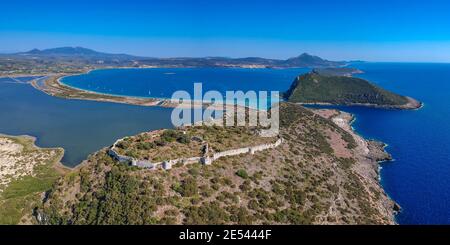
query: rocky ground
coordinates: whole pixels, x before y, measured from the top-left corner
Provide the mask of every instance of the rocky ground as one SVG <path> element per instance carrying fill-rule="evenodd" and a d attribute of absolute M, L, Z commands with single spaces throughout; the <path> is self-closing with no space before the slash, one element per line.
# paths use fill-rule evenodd
<path fill-rule="evenodd" d="M 83 165 L 57 181 L 41 204 L 36 207 L 38 222 L 44 224 L 394 224 L 394 204 L 387 196 L 379 184 L 378 161 L 390 158 L 383 150 L 383 144 L 366 141 L 354 133 L 349 125 L 351 115 L 336 111 L 322 110 L 315 112 L 294 104 L 285 103 L 281 104 L 281 137 L 285 140 L 279 147 L 252 155 L 246 154 L 220 159 L 210 166 L 195 164 L 187 166 L 176 166 L 168 171 L 152 171 L 125 166 L 116 162 L 106 154 L 106 149 L 93 154 Z"/>
<path fill-rule="evenodd" d="M 32 210 L 30 207 L 34 201 L 38 200 L 41 193 L 51 187 L 51 184 L 64 172 L 64 168 L 57 165 L 63 154 L 63 149 L 41 149 L 34 146 L 34 139 L 26 136 L 16 137 L 4 136 L 0 135 L 0 224 L 9 224 L 26 223 L 30 222 Z"/>

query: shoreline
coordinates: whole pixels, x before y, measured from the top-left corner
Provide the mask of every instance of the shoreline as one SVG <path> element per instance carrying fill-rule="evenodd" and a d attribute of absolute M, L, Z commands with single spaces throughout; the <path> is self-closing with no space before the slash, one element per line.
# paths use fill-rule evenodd
<path fill-rule="evenodd" d="M 74 169 L 74 168 L 65 165 L 61 162 L 63 157 L 65 153 L 65 149 L 61 147 L 52 147 L 48 148 L 44 147 L 41 147 L 36 144 L 37 138 L 37 137 L 30 135 L 25 134 L 23 135 L 12 135 L 1 133 L 0 132 L 0 137 L 22 139 L 20 138 L 32 140 L 31 141 L 31 143 L 32 147 L 38 150 L 59 150 L 63 151 L 60 153 L 62 153 L 59 160 L 54 162 L 53 167 L 58 170 L 66 171 L 70 171 Z"/>
<path fill-rule="evenodd" d="M 337 124 L 352 135 L 358 143 L 360 149 L 365 149 L 357 156 L 361 162 L 360 167 L 361 175 L 367 177 L 367 184 L 376 179 L 376 186 L 378 186 L 379 190 L 383 195 L 383 206 L 386 217 L 390 217 L 391 224 L 397 224 L 395 218 L 395 214 L 400 210 L 400 206 L 391 198 L 388 195 L 381 184 L 381 163 L 392 161 L 392 157 L 385 150 L 387 145 L 381 142 L 370 140 L 359 135 L 352 125 L 356 118 L 355 116 L 346 112 L 334 109 L 339 112 L 338 116 L 330 118 L 334 123 L 336 118 L 343 120 L 345 126 Z M 119 96 L 99 93 L 72 87 L 61 82 L 64 77 L 76 75 L 59 74 L 48 79 L 43 83 L 47 86 L 56 86 L 63 89 L 69 89 L 70 92 L 86 94 L 96 96 L 93 98 L 87 98 L 82 96 L 78 97 L 71 94 L 68 96 L 61 96 L 61 94 L 52 94 L 52 91 L 33 83 L 33 87 L 46 93 L 53 96 L 62 97 L 66 99 L 74 99 L 91 100 L 103 102 L 127 103 L 142 106 L 152 106 L 175 107 L 175 104 L 170 104 L 171 100 L 159 100 L 151 98 L 146 98 L 126 96 Z M 404 106 L 383 106 L 372 104 L 351 104 L 345 106 L 364 106 L 387 109 L 399 109 L 418 110 L 425 105 L 407 96 L 409 102 Z M 334 105 L 329 103 L 296 103 L 302 105 Z M 85 161 L 83 161 L 72 170 L 83 166 Z M 204 103 L 195 105 L 202 107 L 206 106 Z M 366 185 L 373 188 L 374 183 Z M 189 104 L 195 104 L 195 101 L 189 101 Z M 53 81 L 53 85 L 48 83 Z"/>
<path fill-rule="evenodd" d="M 361 176 L 364 188 L 369 189 L 374 188 L 382 194 L 380 200 L 372 200 L 376 206 L 385 217 L 389 217 L 389 224 L 396 225 L 395 214 L 401 208 L 389 197 L 385 191 L 378 178 L 374 180 L 374 176 L 380 177 L 380 161 L 390 161 L 390 155 L 384 150 L 386 144 L 365 139 L 356 132 L 351 125 L 355 120 L 355 116 L 349 113 L 337 110 L 327 109 L 330 111 L 335 111 L 339 114 L 330 117 L 329 119 L 348 132 L 353 136 L 358 143 L 358 148 L 354 152 L 358 163 L 353 170 Z M 64 169 L 69 171 L 69 173 L 85 166 L 88 162 L 87 158 L 78 165 L 72 168 L 64 167 Z M 24 135 L 22 136 L 11 136 L 14 137 L 27 137 L 33 140 L 33 145 L 37 137 Z M 359 147 L 367 147 L 368 152 L 360 151 Z M 103 148 L 93 153 L 101 151 L 108 148 Z M 338 122 L 342 122 L 342 125 L 335 120 L 339 118 Z M 60 159 L 57 164 L 61 164 Z M 46 150 L 50 148 L 42 148 Z"/>
<path fill-rule="evenodd" d="M 351 107 L 356 106 L 374 108 L 380 109 L 397 110 L 419 110 L 423 108 L 424 107 L 424 103 L 416 100 L 410 97 L 405 96 L 408 100 L 408 103 L 407 103 L 403 105 L 382 105 L 363 103 L 355 103 L 339 104 L 324 102 L 300 102 L 295 104 L 298 104 L 304 106 L 347 106 Z"/>
<path fill-rule="evenodd" d="M 398 203 L 390 197 L 384 188 L 381 182 L 382 178 L 381 173 L 382 164 L 394 161 L 392 155 L 385 150 L 388 144 L 374 139 L 368 139 L 359 134 L 355 128 L 351 125 L 356 121 L 356 115 L 343 111 L 335 109 L 330 109 L 336 111 L 340 114 L 331 118 L 337 125 L 351 134 L 357 142 L 359 149 L 367 149 L 367 151 L 361 150 L 363 151 L 358 150 L 357 152 L 362 152 L 361 157 L 361 162 L 359 168 L 356 170 L 367 177 L 369 182 L 375 177 L 377 185 L 383 194 L 383 198 L 382 202 L 387 215 L 394 224 L 398 224 L 396 220 L 396 215 L 401 209 Z M 341 120 L 345 124 L 343 125 L 335 122 Z M 373 172 L 371 175 L 366 167 L 369 167 Z"/>
<path fill-rule="evenodd" d="M 28 225 L 35 224 L 33 217 L 33 209 L 40 201 L 45 196 L 45 192 L 61 177 L 69 173 L 73 170 L 68 168 L 61 163 L 65 150 L 59 147 L 43 148 L 36 145 L 37 138 L 29 135 L 20 135 L 16 136 L 12 135 L 0 134 L 0 163 L 1 167 L 0 172 L 0 224 Z"/>
<path fill-rule="evenodd" d="M 106 102 L 121 103 L 142 106 L 157 106 L 169 108 L 174 108 L 180 105 L 180 104 L 171 100 L 171 98 L 148 97 L 144 97 L 128 95 L 123 95 L 103 93 L 75 87 L 64 83 L 61 80 L 67 77 L 89 74 L 93 71 L 115 69 L 149 69 L 162 68 L 160 67 L 108 67 L 99 69 L 93 68 L 78 73 L 70 74 L 50 74 L 44 75 L 49 78 L 44 81 L 45 86 L 43 87 L 38 85 L 35 80 L 30 84 L 35 88 L 49 95 L 69 99 L 91 100 L 92 101 Z M 311 105 L 340 106 L 358 106 L 396 110 L 419 110 L 424 107 L 424 103 L 410 97 L 405 96 L 408 101 L 405 105 L 382 105 L 362 103 L 337 104 L 325 102 L 296 103 L 302 105 Z M 200 101 L 190 100 L 184 102 L 181 106 L 191 106 L 194 108 L 206 108 L 212 104 Z M 212 109 L 224 109 L 228 106 L 233 105 L 226 102 L 222 104 L 216 104 Z M 63 94 L 59 93 L 61 90 L 65 90 Z M 182 68 L 189 68 L 187 67 L 179 67 Z M 259 109 L 251 108 L 257 110 Z"/>
<path fill-rule="evenodd" d="M 161 100 L 151 99 L 152 98 L 147 99 L 130 97 L 109 95 L 75 88 L 65 85 L 58 80 L 63 77 L 68 76 L 67 74 L 58 74 L 54 75 L 49 75 L 49 78 L 44 81 L 43 84 L 39 84 L 34 80 L 31 84 L 34 88 L 43 92 L 50 96 L 58 97 L 65 99 L 73 99 L 94 101 L 105 102 L 112 102 L 117 103 L 137 105 L 144 106 L 156 106 L 161 104 Z"/>
<path fill-rule="evenodd" d="M 359 134 L 357 130 L 353 126 L 353 124 L 357 119 L 356 115 L 347 112 L 341 111 L 339 112 L 343 113 L 347 113 L 351 115 L 353 120 L 349 121 L 349 125 L 351 129 L 354 133 L 365 140 L 369 142 L 374 142 L 372 143 L 378 144 L 378 149 L 384 153 L 385 153 L 385 155 L 376 159 L 375 159 L 378 165 L 377 170 L 378 177 L 377 179 L 384 193 L 393 203 L 393 219 L 396 224 L 398 224 L 396 217 L 401 212 L 402 208 L 386 191 L 383 185 L 382 184 L 382 176 L 381 172 L 384 164 L 392 163 L 396 161 L 394 157 L 385 149 L 390 146 L 389 145 L 388 143 L 383 142 L 376 139 L 371 139 L 367 138 L 362 135 Z M 424 103 L 423 102 L 421 107 L 414 110 L 418 110 L 421 109 L 424 105 Z"/>
<path fill-rule="evenodd" d="M 43 85 L 38 84 L 35 80 L 31 84 L 34 88 L 43 92 L 48 95 L 65 99 L 73 99 L 117 103 L 127 104 L 141 106 L 156 106 L 168 108 L 173 108 L 177 107 L 184 108 L 191 107 L 194 109 L 205 108 L 203 109 L 224 110 L 236 106 L 241 108 L 243 107 L 247 109 L 264 112 L 265 111 L 255 108 L 251 108 L 247 106 L 231 104 L 226 102 L 221 104 L 211 103 L 193 100 L 186 100 L 181 103 L 176 102 L 169 98 L 144 97 L 117 95 L 91 91 L 74 87 L 66 84 L 61 81 L 65 77 L 89 73 L 93 70 L 87 72 L 76 74 L 63 74 L 47 75 L 48 78 L 44 81 Z M 135 69 L 141 69 L 140 67 Z"/>

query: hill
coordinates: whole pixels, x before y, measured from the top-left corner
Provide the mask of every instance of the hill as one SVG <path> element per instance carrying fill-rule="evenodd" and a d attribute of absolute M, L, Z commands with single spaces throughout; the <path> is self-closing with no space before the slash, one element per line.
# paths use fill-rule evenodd
<path fill-rule="evenodd" d="M 81 47 L 59 47 L 61 48 L 43 49 L 45 50 L 34 49 L 27 52 L 23 52 L 14 54 L 20 56 L 27 56 L 40 57 L 44 58 L 47 57 L 64 58 L 64 57 L 68 58 L 72 57 L 73 58 L 92 58 L 103 59 L 107 58 L 112 59 L 134 59 L 139 58 L 134 56 L 123 54 L 112 54 L 100 52 L 94 50 Z"/>
<path fill-rule="evenodd" d="M 386 195 L 377 181 L 378 165 L 376 161 L 387 158 L 380 145 L 362 140 L 347 127 L 342 129 L 333 121 L 350 121 L 352 117 L 335 111 L 313 111 L 294 104 L 282 103 L 281 108 L 281 136 L 285 141 L 275 148 L 253 154 L 247 153 L 218 159 L 210 165 L 193 164 L 185 165 L 175 165 L 169 170 L 151 170 L 132 167 L 116 161 L 108 155 L 107 148 L 91 155 L 83 165 L 57 181 L 41 204 L 35 208 L 39 223 L 44 224 L 393 224 L 393 203 Z M 154 152 L 160 159 L 168 156 L 177 157 L 181 154 L 198 154 L 198 140 L 187 140 L 186 136 L 201 135 L 203 139 L 211 143 L 211 149 L 227 149 L 247 144 L 255 144 L 259 137 L 251 129 L 240 127 L 208 127 L 204 126 L 172 131 L 146 133 L 127 138 L 119 146 L 125 154 L 151 159 L 147 152 Z M 169 145 L 173 152 L 165 150 Z"/>
<path fill-rule="evenodd" d="M 344 64 L 343 62 L 338 62 L 330 61 L 320 58 L 321 57 L 311 55 L 307 53 L 304 53 L 296 57 L 290 58 L 284 61 L 281 61 L 279 65 L 281 66 L 290 67 L 325 67 L 336 66 Z"/>
<path fill-rule="evenodd" d="M 297 77 L 285 95 L 290 102 L 310 104 L 322 104 L 349 105 L 365 105 L 390 108 L 409 109 L 416 109 L 422 105 L 414 99 L 396 94 L 379 87 L 363 79 L 346 76 L 324 75 L 317 71 L 314 71 L 307 74 Z"/>
<path fill-rule="evenodd" d="M 328 67 L 341 66 L 346 64 L 346 62 L 329 61 L 316 56 L 310 55 L 305 53 L 299 56 L 285 60 L 275 59 L 269 59 L 257 57 L 236 58 L 220 57 L 201 57 L 197 58 L 187 57 L 164 58 L 144 57 L 122 54 L 111 54 L 80 47 L 60 47 L 62 48 L 44 49 L 45 50 L 34 49 L 27 52 L 23 52 L 10 54 L 0 54 L 0 76 L 4 73 L 9 75 L 14 74 L 31 74 L 54 73 L 79 73 L 88 70 L 100 68 L 129 67 L 164 67 L 168 68 L 187 67 L 216 67 L 259 68 L 286 68 L 309 67 Z"/>
<path fill-rule="evenodd" d="M 19 53 L 17 54 L 22 55 L 53 55 L 57 56 L 60 55 L 64 56 L 79 55 L 91 56 L 92 55 L 103 55 L 104 53 L 97 52 L 93 50 L 80 47 L 63 47 L 59 48 L 47 49 L 44 50 L 34 49 L 27 52 Z"/>

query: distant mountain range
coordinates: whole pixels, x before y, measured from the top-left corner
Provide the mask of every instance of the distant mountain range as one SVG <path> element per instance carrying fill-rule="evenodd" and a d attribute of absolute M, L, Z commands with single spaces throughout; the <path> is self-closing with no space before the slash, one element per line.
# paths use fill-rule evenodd
<path fill-rule="evenodd" d="M 269 59 L 257 57 L 238 58 L 216 57 L 192 58 L 187 57 L 181 58 L 161 58 L 143 57 L 124 54 L 113 54 L 105 53 L 81 47 L 63 47 L 59 48 L 47 49 L 44 50 L 34 49 L 27 52 L 22 52 L 11 54 L 2 54 L 1 57 L 6 57 L 14 59 L 35 59 L 65 62 L 74 61 L 78 63 L 132 66 L 141 67 L 149 66 L 160 67 L 235 67 L 258 68 L 266 67 L 267 68 L 286 68 L 309 67 L 336 67 L 346 65 L 348 62 L 338 61 L 331 61 L 323 59 L 319 57 L 304 53 L 298 56 L 284 60 L 274 59 Z"/>
<path fill-rule="evenodd" d="M 14 55 L 24 56 L 45 57 L 78 57 L 95 58 L 99 58 L 106 59 L 104 58 L 115 59 L 117 58 L 122 59 L 133 59 L 138 58 L 132 55 L 120 54 L 113 54 L 98 52 L 97 51 L 81 47 L 61 47 L 59 48 L 45 49 L 43 50 L 35 49 L 25 52 L 15 53 Z"/>

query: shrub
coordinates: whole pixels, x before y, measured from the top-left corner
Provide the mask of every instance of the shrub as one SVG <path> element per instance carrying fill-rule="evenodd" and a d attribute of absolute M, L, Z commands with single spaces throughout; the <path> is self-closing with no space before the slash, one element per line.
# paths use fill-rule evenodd
<path fill-rule="evenodd" d="M 247 172 L 243 169 L 241 169 L 237 171 L 236 174 L 238 176 L 244 179 L 247 179 L 249 177 Z"/>
<path fill-rule="evenodd" d="M 200 173 L 199 169 L 197 168 L 192 168 L 188 170 L 189 174 L 190 174 L 195 177 L 196 175 L 197 177 Z"/>
<path fill-rule="evenodd" d="M 141 142 L 137 144 L 137 148 L 140 150 L 149 150 L 155 147 L 155 144 L 151 142 Z"/>
<path fill-rule="evenodd" d="M 198 191 L 198 188 L 196 180 L 193 178 L 189 177 L 183 181 L 182 188 L 182 196 L 188 197 L 192 196 L 197 195 Z"/>
<path fill-rule="evenodd" d="M 190 139 L 188 135 L 182 134 L 180 134 L 177 138 L 177 142 L 184 144 L 186 144 L 190 143 Z"/>
<path fill-rule="evenodd" d="M 251 185 L 250 181 L 246 180 L 245 180 L 242 185 L 239 186 L 239 188 L 243 191 L 247 191 L 251 190 Z"/>
<path fill-rule="evenodd" d="M 227 213 L 224 209 L 220 207 L 219 203 L 215 202 L 211 202 L 203 205 L 199 207 L 192 206 L 182 211 L 186 215 L 185 224 L 222 224 L 226 223 L 229 219 L 229 215 Z"/>
<path fill-rule="evenodd" d="M 155 143 L 157 146 L 163 146 L 167 145 L 167 142 L 163 140 L 156 140 Z"/>
<path fill-rule="evenodd" d="M 161 140 L 167 142 L 172 142 L 176 140 L 178 134 L 177 133 L 175 130 L 168 130 L 164 131 L 161 135 Z"/>
<path fill-rule="evenodd" d="M 116 146 L 117 147 L 121 149 L 126 149 L 130 147 L 130 143 L 126 141 L 121 141 L 117 143 Z"/>

